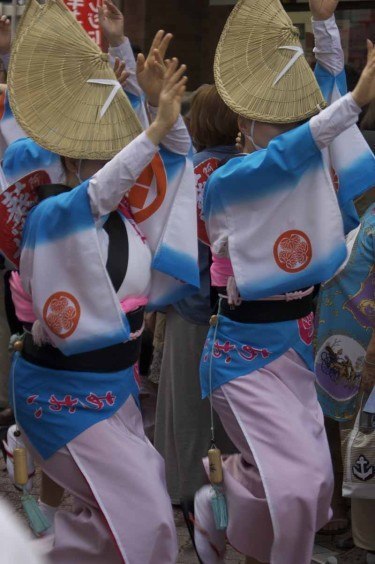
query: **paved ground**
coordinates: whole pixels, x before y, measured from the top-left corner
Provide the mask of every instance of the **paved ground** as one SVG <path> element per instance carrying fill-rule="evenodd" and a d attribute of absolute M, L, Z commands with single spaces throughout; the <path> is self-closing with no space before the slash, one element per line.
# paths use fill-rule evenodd
<path fill-rule="evenodd" d="M 181 513 L 177 508 L 174 512 L 175 516 L 175 521 L 178 534 L 180 550 L 177 564 L 197 564 L 197 560 Z M 19 495 L 8 478 L 6 471 L 4 462 L 0 453 L 0 497 L 5 498 L 23 518 Z M 321 548 L 317 547 L 314 563 L 325 563 L 327 556 L 319 556 L 319 551 L 325 551 L 325 548 L 337 551 L 332 544 L 330 537 L 319 537 L 318 540 Z M 340 564 L 365 564 L 365 556 L 363 551 L 356 549 L 345 555 L 344 559 L 340 560 Z M 227 553 L 226 562 L 230 564 L 245 564 L 245 559 L 229 547 Z M 34 482 L 34 486 L 33 493 L 37 496 L 39 481 L 38 475 Z M 71 502 L 68 496 L 64 501 L 64 506 L 69 509 Z"/>

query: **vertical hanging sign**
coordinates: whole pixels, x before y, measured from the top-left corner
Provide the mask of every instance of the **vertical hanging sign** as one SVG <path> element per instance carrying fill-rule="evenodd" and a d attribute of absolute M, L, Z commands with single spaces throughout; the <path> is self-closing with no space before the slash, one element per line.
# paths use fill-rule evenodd
<path fill-rule="evenodd" d="M 67 7 L 72 11 L 76 18 L 91 38 L 102 48 L 102 38 L 99 23 L 98 8 L 99 0 L 64 0 Z"/>

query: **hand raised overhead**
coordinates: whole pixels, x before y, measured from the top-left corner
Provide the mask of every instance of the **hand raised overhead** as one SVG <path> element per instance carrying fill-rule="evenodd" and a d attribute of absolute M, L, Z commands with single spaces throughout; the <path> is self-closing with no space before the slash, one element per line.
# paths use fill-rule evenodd
<path fill-rule="evenodd" d="M 3 15 L 0 19 L 0 54 L 5 55 L 9 53 L 11 48 L 11 30 L 10 21 L 7 16 Z"/>
<path fill-rule="evenodd" d="M 375 99 L 375 45 L 369 40 L 367 40 L 367 63 L 355 88 L 352 94 L 355 101 L 361 107 L 368 105 L 371 101 Z"/>
<path fill-rule="evenodd" d="M 119 46 L 124 40 L 124 17 L 120 10 L 113 4 L 112 0 L 103 0 L 103 3 L 98 7 L 99 20 L 99 24 L 104 36 L 107 40 L 110 46 L 113 47 Z"/>
<path fill-rule="evenodd" d="M 315 21 L 326 20 L 330 18 L 334 13 L 337 7 L 339 0 L 309 0 L 310 10 L 312 14 Z"/>
<path fill-rule="evenodd" d="M 148 136 L 156 145 L 160 143 L 164 137 L 173 126 L 178 118 L 181 111 L 181 107 L 183 96 L 186 90 L 187 77 L 185 75 L 186 65 L 179 66 L 179 60 L 174 57 L 166 66 L 166 70 L 162 89 L 160 95 L 157 115 L 155 120 L 147 131 Z"/>
<path fill-rule="evenodd" d="M 139 54 L 137 60 L 137 78 L 140 86 L 146 95 L 149 103 L 153 106 L 158 106 L 160 93 L 163 87 L 163 82 L 166 69 L 164 61 L 165 55 L 173 36 L 160 29 L 155 36 L 149 52 L 146 59 L 143 54 Z"/>

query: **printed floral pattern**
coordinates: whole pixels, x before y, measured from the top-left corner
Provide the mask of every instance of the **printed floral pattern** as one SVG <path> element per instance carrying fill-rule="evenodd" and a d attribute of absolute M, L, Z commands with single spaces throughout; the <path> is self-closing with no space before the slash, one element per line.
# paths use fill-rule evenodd
<path fill-rule="evenodd" d="M 305 269 L 311 261 L 312 257 L 312 248 L 311 243 L 308 237 L 304 232 L 296 230 L 292 230 L 284 233 L 278 238 L 274 246 L 274 257 L 276 262 L 281 269 L 289 273 L 296 273 Z"/>
<path fill-rule="evenodd" d="M 266 360 L 272 353 L 266 348 L 261 349 L 246 345 L 238 346 L 230 341 L 226 341 L 222 343 L 218 340 L 216 340 L 212 352 L 212 356 L 217 359 L 223 359 L 226 364 L 230 364 L 233 360 L 233 356 L 237 354 L 246 361 L 251 362 L 259 356 Z M 208 351 L 212 348 L 212 344 L 210 338 L 208 338 L 204 346 L 205 351 Z M 206 352 L 203 358 L 203 362 L 208 362 L 210 356 L 209 352 Z"/>
<path fill-rule="evenodd" d="M 85 397 L 85 401 L 81 401 L 80 399 L 69 394 L 60 399 L 54 394 L 51 395 L 48 401 L 48 408 L 50 412 L 56 413 L 66 411 L 70 414 L 75 414 L 78 409 L 89 409 L 99 411 L 101 411 L 107 407 L 111 407 L 115 405 L 117 397 L 112 391 L 107 391 L 106 393 L 101 395 L 91 392 Z M 41 419 L 43 415 L 43 409 L 40 404 L 39 395 L 33 394 L 26 399 L 27 406 L 35 406 L 34 415 L 35 419 Z"/>
<path fill-rule="evenodd" d="M 52 333 L 63 339 L 67 338 L 73 334 L 77 328 L 80 317 L 80 307 L 78 302 L 74 296 L 65 292 L 59 292 L 52 295 L 47 301 L 44 307 L 43 317 L 44 321 Z"/>

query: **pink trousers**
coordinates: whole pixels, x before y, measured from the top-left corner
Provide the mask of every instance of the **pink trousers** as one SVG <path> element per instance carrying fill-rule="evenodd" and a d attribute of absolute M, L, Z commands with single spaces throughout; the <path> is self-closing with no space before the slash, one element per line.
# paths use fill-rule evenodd
<path fill-rule="evenodd" d="M 314 383 L 314 375 L 294 351 L 290 350 L 280 358 L 259 370 L 225 384 L 213 393 L 213 404 L 227 433 L 241 454 L 228 457 L 224 462 L 224 480 L 229 516 L 229 525 L 226 532 L 228 541 L 239 551 L 260 561 L 275 564 L 309 564 L 312 556 L 315 533 L 329 521 L 331 516 L 330 506 L 333 490 L 333 470 L 324 425 L 323 415 L 317 399 Z M 224 561 L 225 545 L 225 533 L 217 531 L 214 524 L 210 500 L 212 493 L 210 486 L 206 486 L 198 492 L 195 500 L 196 538 L 197 547 L 205 564 L 215 564 Z"/>
<path fill-rule="evenodd" d="M 84 432 L 46 461 L 41 460 L 33 448 L 30 449 L 46 474 L 74 496 L 74 512 L 58 511 L 55 520 L 55 537 L 53 547 L 47 556 L 52 564 L 117 564 L 123 562 L 127 564 L 175 564 L 178 552 L 178 543 L 170 500 L 166 489 L 164 465 L 163 460 L 145 436 L 140 413 L 133 399 L 129 398 L 123 407 L 112 417 L 95 425 Z"/>

